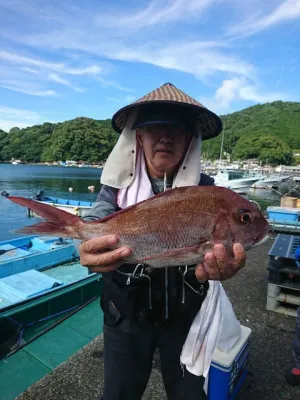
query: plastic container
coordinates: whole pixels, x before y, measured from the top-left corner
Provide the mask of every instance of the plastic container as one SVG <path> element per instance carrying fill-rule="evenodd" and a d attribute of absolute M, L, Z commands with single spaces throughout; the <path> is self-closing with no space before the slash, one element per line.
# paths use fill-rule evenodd
<path fill-rule="evenodd" d="M 285 207 L 269 207 L 267 208 L 268 218 L 272 221 L 298 221 L 300 218 L 300 209 L 289 207 L 291 208 Z"/>
<path fill-rule="evenodd" d="M 250 341 L 251 329 L 241 325 L 241 336 L 238 342 L 230 352 L 224 352 L 218 349 L 215 350 L 209 373 L 208 392 L 208 400 L 233 400 L 238 394 L 247 375 L 247 363 L 249 355 Z"/>

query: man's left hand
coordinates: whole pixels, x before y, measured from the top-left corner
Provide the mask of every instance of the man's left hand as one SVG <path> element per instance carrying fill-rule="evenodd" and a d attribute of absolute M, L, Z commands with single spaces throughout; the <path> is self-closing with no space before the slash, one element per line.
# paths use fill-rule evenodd
<path fill-rule="evenodd" d="M 204 282 L 208 280 L 217 280 L 222 281 L 230 278 L 238 272 L 242 268 L 245 266 L 246 259 L 246 255 L 243 246 L 239 243 L 235 243 L 233 247 L 234 259 L 229 258 L 227 254 L 223 245 L 219 244 L 214 246 L 213 252 L 209 252 L 205 254 L 205 258 L 202 264 L 197 265 L 195 272 L 196 277 L 200 282 Z"/>

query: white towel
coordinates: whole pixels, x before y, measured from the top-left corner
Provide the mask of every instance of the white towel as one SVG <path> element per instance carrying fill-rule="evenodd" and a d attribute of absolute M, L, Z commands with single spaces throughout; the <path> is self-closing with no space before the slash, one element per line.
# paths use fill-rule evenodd
<path fill-rule="evenodd" d="M 208 374 L 212 358 L 216 347 L 227 352 L 231 350 L 240 338 L 240 324 L 235 315 L 231 304 L 223 288 L 222 284 L 218 281 L 209 281 L 209 288 L 201 308 L 194 319 L 183 347 L 180 359 L 181 363 L 186 366 L 186 369 L 191 373 L 198 376 L 203 376 L 206 378 L 205 387 L 207 390 L 208 378 Z"/>

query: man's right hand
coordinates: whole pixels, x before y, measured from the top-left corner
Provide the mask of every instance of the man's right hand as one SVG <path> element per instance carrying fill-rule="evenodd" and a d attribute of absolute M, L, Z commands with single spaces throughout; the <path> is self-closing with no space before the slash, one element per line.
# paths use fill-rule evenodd
<path fill-rule="evenodd" d="M 117 236 L 113 235 L 104 236 L 88 240 L 81 243 L 79 249 L 80 261 L 81 265 L 90 268 L 93 272 L 100 273 L 109 272 L 117 268 L 124 263 L 124 258 L 128 257 L 131 253 L 130 249 L 126 247 L 121 247 L 114 250 L 110 249 L 117 244 L 118 240 Z"/>

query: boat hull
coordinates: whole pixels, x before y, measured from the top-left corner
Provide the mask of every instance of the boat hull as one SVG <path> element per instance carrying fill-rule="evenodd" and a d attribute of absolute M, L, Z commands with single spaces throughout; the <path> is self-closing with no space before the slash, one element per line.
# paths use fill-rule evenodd
<path fill-rule="evenodd" d="M 93 203 L 91 202 L 86 201 L 68 200 L 69 199 L 52 198 L 49 197 L 45 200 L 35 200 L 45 204 L 47 204 L 65 211 L 70 213 L 74 215 L 77 215 L 81 217 L 92 207 Z M 28 216 L 31 217 L 35 217 L 37 216 L 32 210 L 28 209 Z"/>

